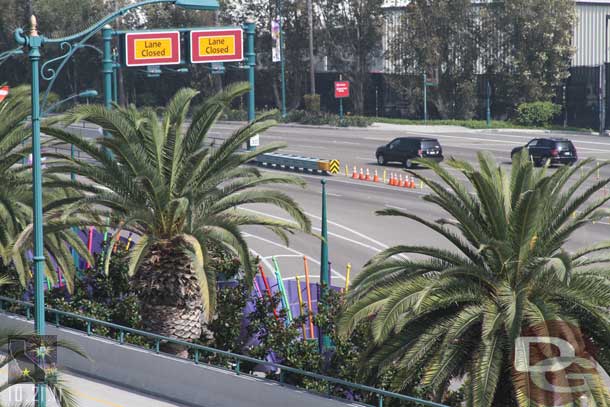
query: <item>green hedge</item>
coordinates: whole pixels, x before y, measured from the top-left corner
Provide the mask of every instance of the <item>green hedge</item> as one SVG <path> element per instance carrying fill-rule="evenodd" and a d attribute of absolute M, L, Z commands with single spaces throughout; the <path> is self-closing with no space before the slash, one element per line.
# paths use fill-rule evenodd
<path fill-rule="evenodd" d="M 286 117 L 281 120 L 282 122 L 289 123 L 296 123 L 308 125 L 326 125 L 338 127 L 368 127 L 372 122 L 371 118 L 362 116 L 355 116 L 347 115 L 341 120 L 338 115 L 331 114 L 323 112 L 311 112 L 300 110 L 293 110 L 288 113 Z"/>
<path fill-rule="evenodd" d="M 526 126 L 542 126 L 549 125 L 554 118 L 561 112 L 561 106 L 551 102 L 547 102 L 537 101 L 539 102 L 522 103 L 517 106 L 517 123 Z"/>

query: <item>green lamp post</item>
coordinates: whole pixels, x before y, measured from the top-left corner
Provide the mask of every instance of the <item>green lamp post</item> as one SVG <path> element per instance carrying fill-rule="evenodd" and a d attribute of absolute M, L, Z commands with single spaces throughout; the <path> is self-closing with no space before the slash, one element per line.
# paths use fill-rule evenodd
<path fill-rule="evenodd" d="M 188 9 L 207 10 L 215 10 L 219 8 L 218 0 L 147 0 L 126 6 L 109 15 L 85 30 L 71 36 L 55 39 L 47 38 L 38 34 L 36 17 L 32 16 L 30 22 L 30 29 L 27 34 L 21 29 L 17 29 L 14 34 L 15 40 L 19 46 L 26 47 L 31 67 L 31 106 L 33 196 L 34 263 L 35 325 L 36 334 L 42 337 L 45 333 L 44 296 L 44 270 L 45 266 L 43 232 L 41 144 L 40 125 L 41 114 L 40 93 L 40 76 L 50 81 L 45 94 L 45 102 L 57 74 L 77 49 L 95 34 L 106 27 L 109 23 L 133 9 L 153 4 L 168 3 Z M 107 32 L 104 32 L 104 95 L 105 103 L 109 107 L 111 100 L 112 60 L 110 45 L 106 40 Z M 68 49 L 67 53 L 44 64 L 42 72 L 40 65 L 41 56 L 40 49 L 43 44 L 59 43 L 62 49 Z M 44 383 L 40 383 L 36 385 L 35 404 L 38 407 L 46 407 L 46 389 Z M 47 68 L 48 64 L 58 61 L 62 61 L 58 69 Z M 44 349 L 40 349 L 40 358 L 44 357 Z M 78 41 L 75 47 L 71 41 Z"/>
<path fill-rule="evenodd" d="M 328 239 L 327 216 L 326 178 L 321 180 L 322 188 L 322 214 L 321 235 L 322 239 L 321 244 L 320 269 L 320 276 L 321 292 L 320 290 L 321 301 L 324 302 L 327 300 L 327 294 L 330 287 L 330 270 L 328 258 Z M 330 337 L 327 332 L 319 332 L 319 347 L 321 353 L 330 348 L 331 344 Z"/>
<path fill-rule="evenodd" d="M 249 84 L 248 105 L 248 121 L 252 123 L 255 119 L 255 75 L 256 57 L 254 44 L 256 24 L 254 18 L 249 18 L 244 25 L 244 28 L 246 33 L 248 48 L 246 54 L 247 60 Z M 255 148 L 252 144 L 251 140 L 248 140 L 247 145 L 247 150 L 252 150 Z"/>

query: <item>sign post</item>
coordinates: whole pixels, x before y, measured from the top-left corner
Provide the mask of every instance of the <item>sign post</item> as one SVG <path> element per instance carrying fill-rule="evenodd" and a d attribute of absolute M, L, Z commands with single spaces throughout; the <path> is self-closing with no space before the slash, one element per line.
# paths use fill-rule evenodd
<path fill-rule="evenodd" d="M 341 124 L 343 121 L 343 98 L 347 98 L 350 94 L 349 89 L 349 81 L 341 81 L 342 77 L 340 74 L 340 80 L 334 82 L 335 89 L 335 98 L 339 100 L 339 114 Z"/>
<path fill-rule="evenodd" d="M 428 124 L 427 123 L 428 119 L 427 100 L 427 88 L 430 86 L 437 86 L 437 84 L 439 83 L 430 81 L 427 79 L 427 75 L 425 72 L 423 75 L 423 88 L 424 110 L 424 123 Z"/>

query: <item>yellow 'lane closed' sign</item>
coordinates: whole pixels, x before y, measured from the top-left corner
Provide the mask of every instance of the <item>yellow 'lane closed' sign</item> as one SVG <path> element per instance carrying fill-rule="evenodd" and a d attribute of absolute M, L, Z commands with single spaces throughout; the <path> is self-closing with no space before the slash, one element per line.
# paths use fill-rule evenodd
<path fill-rule="evenodd" d="M 225 28 L 227 29 L 195 30 L 190 32 L 191 56 L 191 63 L 227 62 L 243 60 L 243 31 L 239 28 Z"/>
<path fill-rule="evenodd" d="M 125 49 L 126 55 L 125 60 L 127 66 L 169 65 L 176 64 L 180 64 L 181 60 L 180 49 L 180 33 L 176 31 L 162 31 L 158 32 L 143 31 L 139 32 L 130 32 L 125 35 Z"/>

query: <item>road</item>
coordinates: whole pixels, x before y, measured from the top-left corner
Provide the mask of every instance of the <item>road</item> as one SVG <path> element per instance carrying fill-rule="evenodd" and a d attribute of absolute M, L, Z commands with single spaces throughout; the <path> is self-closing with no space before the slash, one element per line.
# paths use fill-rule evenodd
<path fill-rule="evenodd" d="M 400 243 L 451 247 L 447 241 L 412 221 L 400 218 L 376 216 L 374 211 L 385 208 L 397 208 L 415 213 L 429 219 L 437 219 L 446 215 L 440 209 L 421 200 L 429 190 L 396 188 L 385 185 L 353 180 L 343 174 L 327 178 L 330 258 L 334 285 L 345 285 L 346 265 L 352 263 L 351 277 L 355 276 L 370 257 L 389 246 Z M 397 136 L 429 136 L 439 138 L 445 155 L 474 162 L 479 151 L 489 152 L 510 171 L 509 153 L 512 148 L 524 144 L 534 137 L 545 137 L 539 133 L 518 131 L 508 132 L 481 131 L 447 126 L 426 127 L 422 126 L 376 125 L 366 129 L 350 129 L 316 128 L 301 126 L 279 126 L 271 129 L 261 136 L 262 144 L 281 141 L 289 145 L 282 152 L 340 160 L 343 168 L 348 165 L 350 176 L 353 167 L 368 169 L 372 175 L 376 169 L 381 177 L 384 169 L 389 172 L 403 172 L 399 166 L 379 167 L 375 161 L 374 152 L 377 146 L 387 143 Z M 248 238 L 253 251 L 261 256 L 267 267 L 271 267 L 270 258 L 275 254 L 285 279 L 303 274 L 303 255 L 307 256 L 316 275 L 320 253 L 319 240 L 314 237 L 297 235 L 292 238 L 290 247 L 286 248 L 267 232 L 257 229 L 248 231 Z M 321 207 L 320 176 L 302 175 L 307 182 L 307 189 L 284 186 L 280 188 L 295 197 L 312 219 L 319 233 Z M 602 160 L 610 159 L 610 140 L 596 136 L 571 136 L 577 148 L 580 158 L 591 157 Z M 589 226 L 575 234 L 567 247 L 576 248 L 607 239 L 608 223 L 602 222 Z M 223 137 L 236 128 L 234 124 L 220 123 L 212 131 L 213 137 Z M 254 210 L 282 217 L 280 211 L 259 207 Z M 602 169 L 600 176 L 610 176 L 610 169 Z M 430 176 L 431 171 L 420 169 L 421 174 Z"/>
<path fill-rule="evenodd" d="M 330 159 L 340 159 L 342 166 L 342 174 L 327 178 L 330 259 L 332 268 L 332 283 L 340 287 L 345 284 L 347 263 L 352 265 L 351 277 L 356 276 L 367 261 L 379 251 L 396 244 L 413 244 L 451 247 L 447 241 L 412 221 L 400 218 L 375 216 L 375 211 L 385 208 L 397 208 L 415 213 L 429 219 L 437 219 L 446 215 L 440 209 L 423 201 L 422 197 L 430 190 L 401 188 L 350 179 L 353 167 L 367 169 L 373 174 L 376 169 L 381 178 L 385 172 L 404 173 L 399 165 L 377 166 L 374 155 L 375 148 L 399 136 L 418 136 L 435 137 L 441 142 L 445 156 L 475 162 L 478 151 L 490 152 L 509 172 L 510 168 L 510 152 L 513 147 L 523 145 L 532 138 L 545 136 L 539 132 L 472 130 L 451 126 L 407 126 L 383 124 L 375 124 L 368 128 L 338 128 L 291 125 L 278 125 L 261 135 L 261 143 L 282 142 L 288 144 L 281 152 Z M 272 257 L 276 257 L 284 278 L 290 279 L 304 274 L 303 256 L 307 257 L 312 276 L 319 275 L 320 241 L 317 237 L 300 234 L 292 235 L 289 247 L 263 228 L 247 228 L 246 236 L 253 253 L 260 256 L 266 269 L 272 269 Z M 321 195 L 320 175 L 299 174 L 307 181 L 306 189 L 290 186 L 276 187 L 288 192 L 300 203 L 312 220 L 315 232 L 320 233 Z M 610 159 L 610 139 L 589 135 L 570 136 L 575 144 L 580 158 Z M 605 239 L 610 225 L 603 222 L 589 226 L 575 234 L 567 247 L 575 248 Z M 208 135 L 217 142 L 232 133 L 240 124 L 223 122 L 215 125 Z M 248 206 L 250 210 L 286 219 L 286 214 L 274 207 Z M 89 137 L 99 137 L 99 131 L 88 129 L 81 133 Z M 600 177 L 610 177 L 610 167 L 600 170 Z M 421 174 L 432 177 L 431 170 L 418 169 Z M 451 171 L 460 179 L 465 179 L 455 171 Z M 347 164 L 348 177 L 344 172 Z"/>

